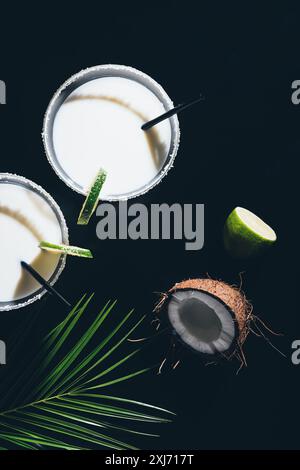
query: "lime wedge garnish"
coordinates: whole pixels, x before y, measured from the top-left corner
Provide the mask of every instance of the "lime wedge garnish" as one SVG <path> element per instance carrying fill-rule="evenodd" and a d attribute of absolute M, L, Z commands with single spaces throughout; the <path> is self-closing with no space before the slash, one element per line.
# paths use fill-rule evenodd
<path fill-rule="evenodd" d="M 77 224 L 82 225 L 87 225 L 91 217 L 97 206 L 98 201 L 100 192 L 104 183 L 106 179 L 106 172 L 101 168 L 85 200 L 78 218 Z"/>
<path fill-rule="evenodd" d="M 224 241 L 225 247 L 230 254 L 239 258 L 246 258 L 257 254 L 267 247 L 275 243 L 277 238 L 274 230 L 255 214 L 244 208 L 236 207 L 227 218 L 224 229 Z"/>
<path fill-rule="evenodd" d="M 39 245 L 40 248 L 54 253 L 60 253 L 62 254 L 75 256 L 87 258 L 93 258 L 93 256 L 90 250 L 88 249 L 72 246 L 60 244 L 54 244 L 49 242 L 43 241 L 41 241 Z"/>

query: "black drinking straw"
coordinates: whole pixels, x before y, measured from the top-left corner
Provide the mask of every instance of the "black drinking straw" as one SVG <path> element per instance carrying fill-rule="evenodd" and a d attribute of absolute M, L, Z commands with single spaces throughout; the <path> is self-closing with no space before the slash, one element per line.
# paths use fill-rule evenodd
<path fill-rule="evenodd" d="M 180 104 L 159 116 L 143 124 L 141 127 L 142 130 L 147 130 L 166 119 L 174 115 L 175 114 L 177 114 L 183 110 L 188 108 L 205 99 L 201 94 L 199 98 L 198 98 L 183 104 Z"/>
<path fill-rule="evenodd" d="M 30 273 L 35 280 L 40 284 L 51 294 L 56 296 L 62 301 L 69 307 L 71 307 L 71 304 L 55 289 L 51 286 L 49 282 L 48 282 L 31 266 L 24 261 L 21 261 L 21 265 L 26 271 Z"/>

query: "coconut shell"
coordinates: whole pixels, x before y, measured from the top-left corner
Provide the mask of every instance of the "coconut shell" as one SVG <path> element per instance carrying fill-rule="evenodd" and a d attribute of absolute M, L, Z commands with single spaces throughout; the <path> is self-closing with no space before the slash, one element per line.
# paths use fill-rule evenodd
<path fill-rule="evenodd" d="M 233 313 L 239 329 L 239 341 L 242 345 L 248 334 L 249 330 L 248 325 L 252 310 L 252 307 L 241 290 L 234 286 L 231 286 L 222 281 L 215 280 L 208 278 L 203 279 L 190 279 L 177 283 L 165 294 L 164 293 L 161 300 L 157 306 L 156 311 L 160 310 L 170 296 L 175 292 L 182 289 L 190 289 L 199 290 L 210 293 L 221 300 L 225 304 L 226 304 Z"/>

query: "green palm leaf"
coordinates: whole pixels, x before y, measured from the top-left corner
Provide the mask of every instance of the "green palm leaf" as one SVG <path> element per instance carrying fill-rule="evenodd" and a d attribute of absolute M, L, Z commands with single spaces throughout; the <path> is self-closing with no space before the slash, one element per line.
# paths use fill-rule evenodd
<path fill-rule="evenodd" d="M 44 345 L 29 368 L 21 373 L 22 383 L 26 383 L 25 389 L 15 394 L 20 385 L 18 379 L 9 391 L 16 397 L 17 405 L 0 411 L 0 450 L 15 448 L 31 450 L 41 448 L 72 450 L 95 448 L 103 448 L 119 450 L 136 449 L 136 446 L 119 438 L 119 434 L 153 437 L 158 435 L 134 428 L 138 425 L 150 425 L 170 422 L 164 415 L 172 413 L 162 408 L 126 398 L 103 394 L 93 393 L 96 389 L 109 387 L 121 382 L 137 377 L 150 369 L 146 368 L 120 373 L 116 376 L 116 371 L 127 365 L 140 350 L 135 350 L 121 355 L 112 362 L 107 362 L 141 323 L 144 317 L 127 327 L 126 331 L 118 337 L 123 327 L 131 321 L 133 310 L 126 314 L 119 323 L 104 335 L 102 326 L 113 310 L 116 302 L 108 301 L 85 330 L 81 333 L 84 314 L 90 305 L 93 296 L 83 296 L 63 321 L 52 330 L 45 338 Z"/>

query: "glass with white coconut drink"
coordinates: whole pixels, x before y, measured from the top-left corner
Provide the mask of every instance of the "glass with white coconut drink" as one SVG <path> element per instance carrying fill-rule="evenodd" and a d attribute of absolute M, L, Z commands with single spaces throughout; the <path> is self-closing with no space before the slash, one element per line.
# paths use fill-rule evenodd
<path fill-rule="evenodd" d="M 5 173 L 0 173 L 0 264 L 1 268 L 0 275 L 0 311 L 9 310 L 25 306 L 41 298 L 47 292 L 34 278 L 21 267 L 21 261 L 28 263 L 46 280 L 52 285 L 57 281 L 65 265 L 65 255 L 42 250 L 39 246 L 39 241 L 50 239 L 53 243 L 68 244 L 68 231 L 64 217 L 59 207 L 50 195 L 38 185 L 23 177 Z"/>
<path fill-rule="evenodd" d="M 73 76 L 62 85 L 52 98 L 45 115 L 43 133 L 44 144 L 48 160 L 60 178 L 70 187 L 83 195 L 87 194 L 100 168 L 104 169 L 107 174 L 106 182 L 101 191 L 101 200 L 125 200 L 145 193 L 159 182 L 172 166 L 178 149 L 180 131 L 176 114 L 146 131 L 140 128 L 146 122 L 173 108 L 173 103 L 162 87 L 146 74 L 131 67 L 116 65 L 101 65 L 86 69 Z"/>

